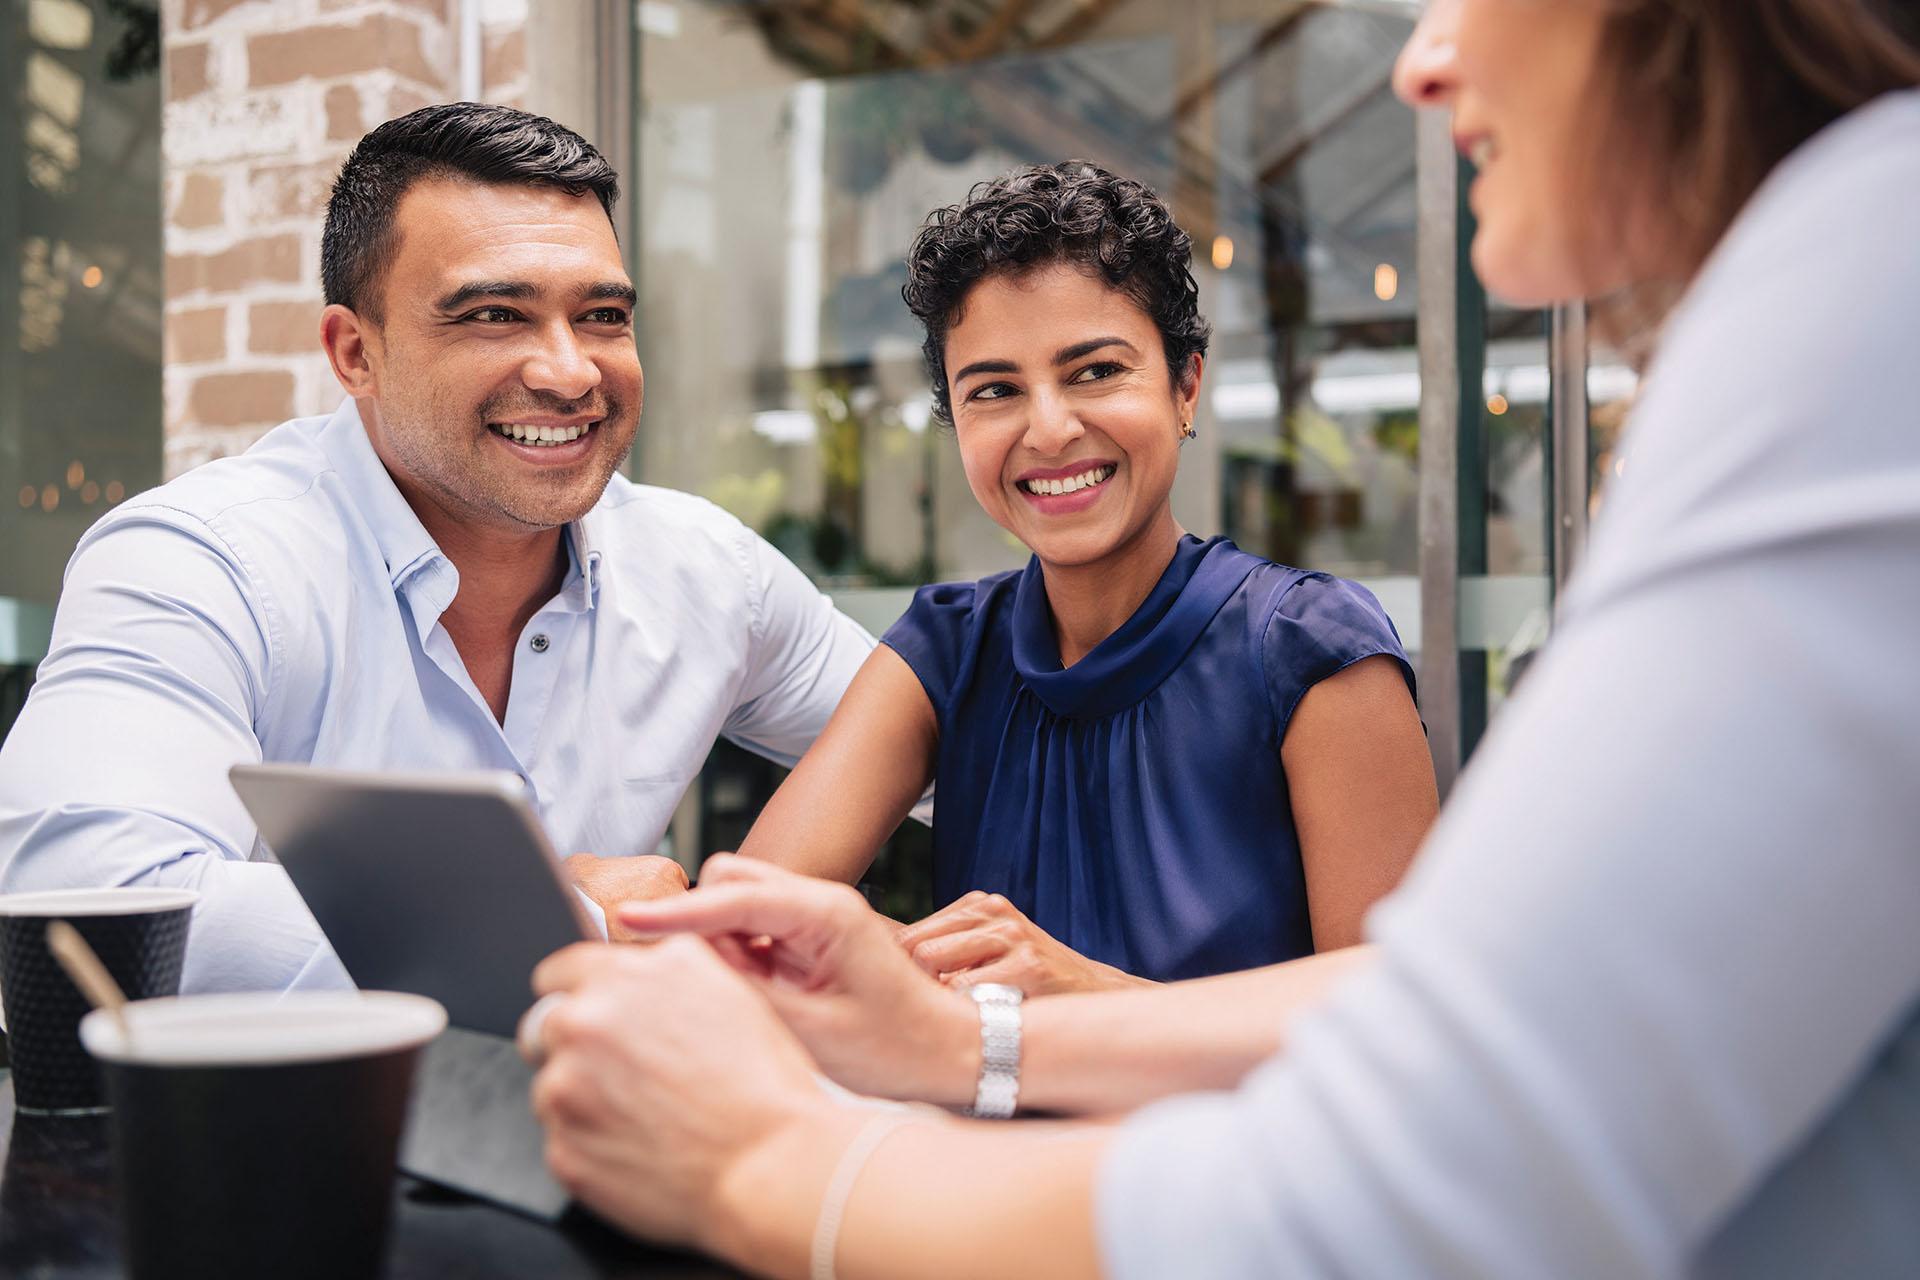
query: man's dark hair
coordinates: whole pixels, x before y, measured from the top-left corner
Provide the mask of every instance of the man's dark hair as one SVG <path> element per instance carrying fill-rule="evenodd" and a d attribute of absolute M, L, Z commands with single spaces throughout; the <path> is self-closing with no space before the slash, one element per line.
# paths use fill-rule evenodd
<path fill-rule="evenodd" d="M 1114 175 L 1086 161 L 1073 160 L 1053 165 L 1027 167 L 972 187 L 965 202 L 931 212 L 908 253 L 908 282 L 901 291 L 907 306 L 926 328 L 924 351 L 938 421 L 952 424 L 944 345 L 971 288 L 991 276 L 1062 264 L 1088 272 L 1127 295 L 1153 320 L 1161 336 L 1173 385 L 1184 386 L 1191 357 L 1206 352 L 1211 328 L 1198 311 L 1198 288 L 1190 269 L 1191 241 L 1156 194 L 1141 183 Z"/>
<path fill-rule="evenodd" d="M 334 181 L 322 235 L 321 270 L 325 302 L 346 306 L 378 324 L 382 310 L 381 278 L 398 248 L 393 216 L 402 197 L 418 182 L 432 178 L 459 178 L 487 184 L 550 186 L 574 196 L 594 194 L 610 218 L 618 195 L 617 177 L 609 162 L 581 136 L 550 119 L 502 106 L 461 102 L 424 107 L 380 125 L 359 142 Z"/>

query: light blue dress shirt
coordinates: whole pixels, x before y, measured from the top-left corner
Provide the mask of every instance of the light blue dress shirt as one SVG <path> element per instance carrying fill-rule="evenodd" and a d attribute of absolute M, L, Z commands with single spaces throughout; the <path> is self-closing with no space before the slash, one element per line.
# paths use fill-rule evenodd
<path fill-rule="evenodd" d="M 47 660 L 0 757 L 0 884 L 6 891 L 128 884 L 187 886 L 203 894 L 191 932 L 184 989 L 213 990 L 344 984 L 348 980 L 281 868 L 256 856 L 256 829 L 229 786 L 227 768 L 240 761 L 305 762 L 355 769 L 432 770 L 503 769 L 521 774 L 558 852 L 653 853 L 682 795 L 720 735 L 782 762 L 796 760 L 819 731 L 874 642 L 767 543 L 708 501 L 614 477 L 597 506 L 567 531 L 572 565 L 557 595 L 528 622 L 517 647 L 505 723 L 494 720 L 439 620 L 458 590 L 458 575 L 392 483 L 349 400 L 334 416 L 285 423 L 241 456 L 210 464 L 119 506 L 83 536 L 68 569 Z"/>
<path fill-rule="evenodd" d="M 1554 640 L 1475 757 L 1403 887 L 1368 922 L 1382 961 L 1290 1031 L 1288 1048 L 1235 1092 L 1170 1101 L 1136 1116 L 1111 1147 L 1099 1190 L 1099 1227 L 1108 1273 L 1126 1280 L 1239 1277 L 1905 1277 L 1920 1274 L 1920 415 L 1920 93 L 1904 93 L 1855 112 L 1782 164 L 1731 230 L 1672 321 L 1624 445 L 1625 473 L 1614 482 Z"/>

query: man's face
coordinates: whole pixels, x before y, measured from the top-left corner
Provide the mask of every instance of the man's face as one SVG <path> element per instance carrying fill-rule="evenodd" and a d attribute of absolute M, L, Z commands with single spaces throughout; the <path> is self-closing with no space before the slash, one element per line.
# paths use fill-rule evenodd
<path fill-rule="evenodd" d="M 633 445 L 644 385 L 632 330 L 634 296 L 608 217 L 592 195 L 570 196 L 556 189 L 435 179 L 410 188 L 396 209 L 397 253 L 380 283 L 383 320 L 367 329 L 366 351 L 373 379 L 361 411 L 379 455 L 416 509 L 425 501 L 454 524 L 473 531 L 530 532 L 563 525 L 590 510 Z"/>

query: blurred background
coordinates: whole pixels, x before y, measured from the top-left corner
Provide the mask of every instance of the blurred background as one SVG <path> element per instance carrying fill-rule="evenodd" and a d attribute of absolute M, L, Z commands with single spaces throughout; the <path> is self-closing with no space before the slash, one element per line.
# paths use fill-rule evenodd
<path fill-rule="evenodd" d="M 365 130 L 421 104 L 459 98 L 505 102 L 554 116 L 594 139 L 623 172 L 622 238 L 641 297 L 638 340 L 649 386 L 633 478 L 704 494 L 760 531 L 875 633 L 901 613 L 914 585 L 1017 567 L 1025 553 L 979 512 L 930 406 L 916 325 L 900 301 L 904 250 L 927 212 L 1015 165 L 1081 156 L 1155 186 L 1194 238 L 1203 309 L 1216 327 L 1195 444 L 1184 451 L 1174 506 L 1182 524 L 1277 560 L 1359 579 L 1380 596 L 1417 661 L 1425 720 L 1446 787 L 1550 630 L 1554 591 L 1578 556 L 1636 378 L 1621 361 L 1588 349 L 1582 313 L 1515 310 L 1483 295 L 1467 262 L 1462 169 L 1444 129 L 1422 125 L 1392 97 L 1388 76 L 1416 6 L 1395 0 L 625 0 L 166 0 L 4 0 L 0 197 L 0 733 L 32 680 L 68 553 L 87 524 L 124 497 L 247 444 L 285 417 L 331 412 L 339 399 L 317 345 L 319 216 L 337 163 Z M 779 776 L 773 767 L 723 742 L 677 816 L 669 846 L 686 859 L 736 843 Z M 875 874 L 883 905 L 909 915 L 925 900 L 925 832 L 908 824 Z"/>

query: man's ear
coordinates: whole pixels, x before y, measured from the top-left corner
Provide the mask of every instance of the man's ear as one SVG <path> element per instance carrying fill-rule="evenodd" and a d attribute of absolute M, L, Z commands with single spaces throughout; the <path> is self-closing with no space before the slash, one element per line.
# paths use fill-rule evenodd
<path fill-rule="evenodd" d="M 324 309 L 321 319 L 321 339 L 336 379 L 349 396 L 358 399 L 376 395 L 377 377 L 369 357 L 369 343 L 377 344 L 377 335 L 356 312 L 340 304 L 330 304 Z"/>

